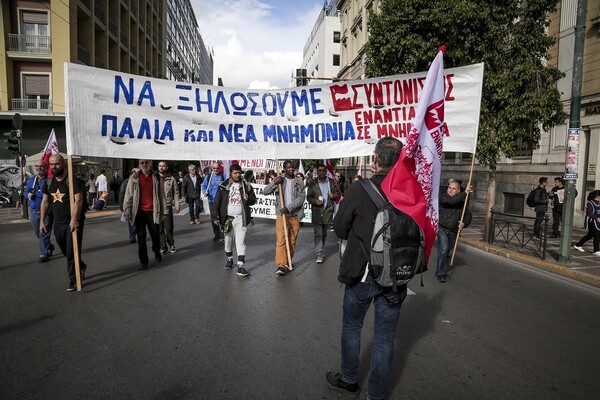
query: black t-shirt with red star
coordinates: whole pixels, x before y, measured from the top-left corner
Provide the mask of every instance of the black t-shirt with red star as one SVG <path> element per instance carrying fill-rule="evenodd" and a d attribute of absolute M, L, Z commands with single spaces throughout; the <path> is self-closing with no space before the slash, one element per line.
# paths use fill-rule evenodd
<path fill-rule="evenodd" d="M 48 194 L 51 205 L 54 218 L 54 223 L 69 224 L 71 218 L 69 196 L 68 176 L 66 176 L 61 182 L 55 177 L 47 179 L 42 190 L 44 194 Z M 74 194 L 81 193 L 82 192 L 78 184 L 74 184 Z"/>

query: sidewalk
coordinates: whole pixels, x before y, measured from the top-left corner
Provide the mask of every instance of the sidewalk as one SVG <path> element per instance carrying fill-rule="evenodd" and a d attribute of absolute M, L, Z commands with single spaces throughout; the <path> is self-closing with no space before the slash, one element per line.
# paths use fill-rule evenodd
<path fill-rule="evenodd" d="M 463 231 L 460 239 L 461 243 L 481 249 L 485 251 L 535 267 L 547 270 L 589 284 L 600 287 L 600 257 L 591 254 L 592 246 L 592 241 L 588 241 L 584 246 L 586 252 L 582 253 L 572 248 L 569 263 L 559 263 L 559 239 L 547 238 L 547 253 L 544 261 L 537 253 L 534 245 L 530 243 L 524 247 L 498 242 L 491 244 L 483 241 L 484 221 L 483 216 L 474 216 L 471 226 Z M 0 224 L 23 223 L 30 223 L 22 218 L 20 209 L 8 208 L 0 208 Z M 118 216 L 120 212 L 118 206 L 110 203 L 104 211 L 90 211 L 85 214 L 87 219 L 105 216 Z M 572 244 L 587 233 L 582 229 L 575 227 L 572 234 Z"/>
<path fill-rule="evenodd" d="M 542 260 L 533 243 L 529 243 L 524 247 L 513 244 L 496 241 L 492 244 L 483 241 L 485 220 L 483 216 L 474 216 L 471 225 L 461 233 L 460 242 L 506 258 L 512 259 L 534 267 L 543 269 L 583 282 L 600 287 L 600 257 L 592 255 L 592 239 L 584 245 L 585 253 L 580 252 L 571 248 L 570 263 L 558 263 L 559 254 L 560 238 L 547 238 L 547 247 L 546 258 Z M 586 234 L 585 230 L 574 226 L 571 238 L 573 244 Z"/>

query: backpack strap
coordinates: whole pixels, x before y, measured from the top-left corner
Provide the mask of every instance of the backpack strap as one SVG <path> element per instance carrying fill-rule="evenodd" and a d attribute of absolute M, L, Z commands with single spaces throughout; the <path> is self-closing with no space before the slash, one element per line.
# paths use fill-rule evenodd
<path fill-rule="evenodd" d="M 371 179 L 364 179 L 358 181 L 365 190 L 373 202 L 376 206 L 378 210 L 382 208 L 387 204 L 387 200 L 377 187 L 372 181 Z"/>

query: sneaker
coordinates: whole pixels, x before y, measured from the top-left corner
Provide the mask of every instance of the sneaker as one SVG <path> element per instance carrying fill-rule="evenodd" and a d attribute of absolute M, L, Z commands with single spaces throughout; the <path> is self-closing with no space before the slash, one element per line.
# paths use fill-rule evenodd
<path fill-rule="evenodd" d="M 190 226 L 191 225 L 195 224 L 195 222 L 193 219 L 189 221 Z"/>
<path fill-rule="evenodd" d="M 163 255 L 165 255 L 168 251 L 168 249 L 166 248 L 164 248 L 160 250 L 160 254 Z"/>
<path fill-rule="evenodd" d="M 244 277 L 246 277 L 250 275 L 249 273 L 244 267 L 240 266 L 237 269 L 237 275 Z"/>
<path fill-rule="evenodd" d="M 574 245 L 574 249 L 575 249 L 581 252 L 585 252 L 585 251 L 582 246 Z"/>
<path fill-rule="evenodd" d="M 174 245 L 170 245 L 168 251 L 171 253 L 176 253 L 177 250 Z"/>
<path fill-rule="evenodd" d="M 195 224 L 200 224 L 200 222 L 199 218 L 196 218 L 195 220 Z"/>
<path fill-rule="evenodd" d="M 227 264 L 226 262 L 225 269 L 227 270 L 231 270 L 233 267 L 233 259 L 228 259 Z"/>
<path fill-rule="evenodd" d="M 283 266 L 279 266 L 277 269 L 276 274 L 282 276 L 287 274 L 287 268 Z"/>
<path fill-rule="evenodd" d="M 39 263 L 44 263 L 49 261 L 50 259 L 50 257 L 48 256 L 43 256 L 39 258 Z"/>
<path fill-rule="evenodd" d="M 324 259 L 323 256 L 319 255 L 321 256 L 317 256 L 316 261 L 316 263 L 323 263 Z"/>
<path fill-rule="evenodd" d="M 600 256 L 600 251 L 596 251 L 596 252 L 591 253 L 596 256 Z"/>
<path fill-rule="evenodd" d="M 76 289 L 76 284 L 74 283 L 70 283 L 70 285 L 68 287 L 66 291 L 69 292 L 71 292 L 76 291 L 77 287 Z"/>
<path fill-rule="evenodd" d="M 347 383 L 342 380 L 340 373 L 335 373 L 332 371 L 326 372 L 326 378 L 329 383 L 333 386 L 350 392 L 357 392 L 359 388 L 359 383 Z"/>
<path fill-rule="evenodd" d="M 446 276 L 438 276 L 437 278 L 438 282 L 443 283 L 445 283 L 447 279 Z"/>

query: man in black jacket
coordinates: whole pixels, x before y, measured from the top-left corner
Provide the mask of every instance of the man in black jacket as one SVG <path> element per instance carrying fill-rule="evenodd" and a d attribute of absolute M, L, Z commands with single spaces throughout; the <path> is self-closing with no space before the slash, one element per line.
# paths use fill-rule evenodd
<path fill-rule="evenodd" d="M 342 359 L 340 372 L 327 372 L 326 379 L 332 386 L 355 393 L 359 388 L 358 380 L 361 330 L 365 316 L 372 302 L 375 308 L 373 347 L 368 385 L 368 398 L 379 399 L 384 397 L 391 368 L 395 335 L 400 309 L 407 292 L 406 284 L 397 287 L 397 293 L 390 287 L 382 287 L 377 284 L 368 272 L 367 261 L 377 208 L 362 185 L 350 185 L 333 222 L 335 233 L 342 239 L 348 241 L 341 261 L 338 280 L 345 285 L 343 305 L 343 320 L 341 336 Z M 386 137 L 379 140 L 375 147 L 373 167 L 375 173 L 371 179 L 375 185 L 380 186 L 382 181 L 398 159 L 402 145 L 396 138 Z M 420 240 L 419 228 L 412 219 L 407 218 L 406 232 L 414 232 L 414 240 L 417 248 Z"/>
<path fill-rule="evenodd" d="M 189 173 L 183 177 L 181 192 L 181 198 L 188 203 L 190 220 L 188 224 L 200 224 L 200 219 L 199 219 L 201 203 L 201 189 L 202 179 L 197 174 L 195 164 L 189 164 L 188 169 Z"/>
<path fill-rule="evenodd" d="M 541 238 L 541 225 L 548 210 L 548 200 L 549 202 L 548 193 L 546 187 L 548 183 L 548 177 L 540 177 L 539 180 L 539 186 L 535 189 L 534 193 L 534 197 L 535 209 L 536 215 L 534 225 L 534 238 Z"/>
<path fill-rule="evenodd" d="M 235 241 L 237 256 L 237 275 L 244 277 L 250 276 L 248 272 L 244 267 L 246 251 L 246 243 L 245 243 L 247 227 L 252 218 L 250 206 L 254 205 L 256 201 L 256 197 L 253 189 L 251 185 L 242 179 L 242 171 L 241 166 L 237 164 L 230 165 L 230 178 L 219 185 L 212 207 L 211 214 L 215 216 L 213 223 L 221 227 L 224 234 L 224 243 L 227 260 L 225 267 L 228 270 L 233 268 L 233 244 Z"/>
<path fill-rule="evenodd" d="M 446 282 L 449 263 L 449 256 L 455 242 L 457 234 L 465 227 L 468 227 L 471 221 L 471 214 L 467 211 L 465 214 L 465 221 L 460 221 L 462 212 L 467 193 L 461 190 L 460 181 L 451 180 L 448 185 L 447 192 L 440 195 L 439 200 L 439 213 L 438 242 L 438 262 L 436 275 L 439 282 Z"/>

